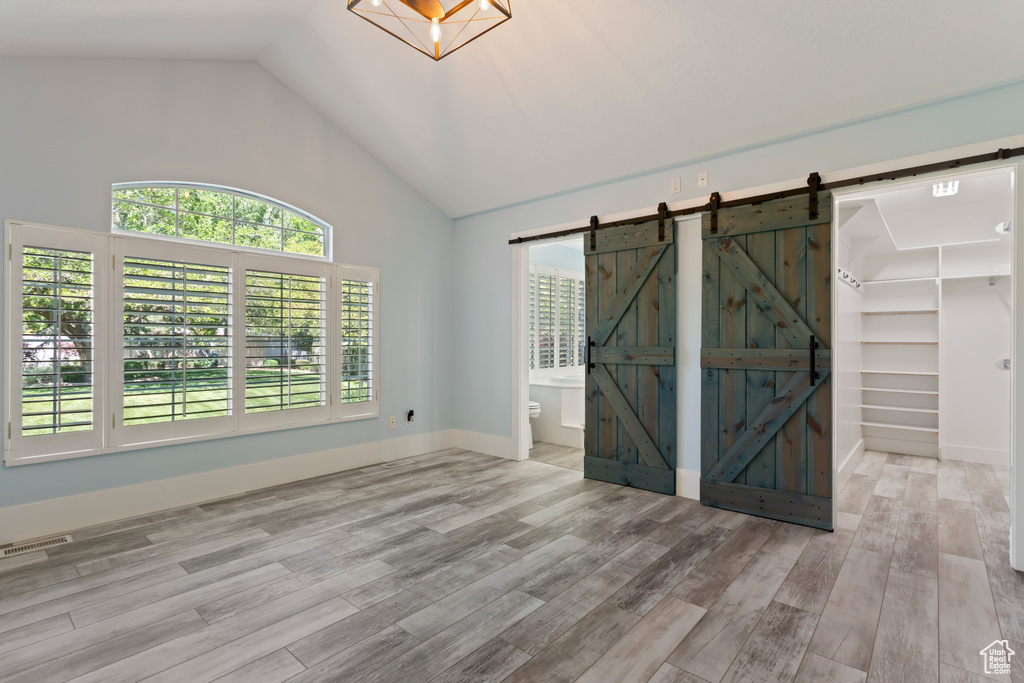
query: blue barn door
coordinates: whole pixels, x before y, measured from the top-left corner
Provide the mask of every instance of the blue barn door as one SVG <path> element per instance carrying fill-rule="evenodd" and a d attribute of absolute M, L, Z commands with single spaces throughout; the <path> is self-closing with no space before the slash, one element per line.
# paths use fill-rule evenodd
<path fill-rule="evenodd" d="M 676 446 L 675 349 L 676 327 L 675 293 L 676 255 L 673 221 L 665 218 L 638 225 L 594 229 L 584 238 L 586 259 L 586 326 L 588 338 L 584 477 L 673 495 L 675 491 Z"/>

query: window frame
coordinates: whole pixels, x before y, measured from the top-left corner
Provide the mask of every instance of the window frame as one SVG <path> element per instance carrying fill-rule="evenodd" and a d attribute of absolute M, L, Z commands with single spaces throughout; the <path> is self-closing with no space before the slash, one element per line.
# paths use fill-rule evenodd
<path fill-rule="evenodd" d="M 254 254 L 250 249 L 226 244 L 170 239 L 134 231 L 103 232 L 10 220 L 4 220 L 4 237 L 9 247 L 5 281 L 4 320 L 8 330 L 8 350 L 3 359 L 7 379 L 4 392 L 8 429 L 3 431 L 3 462 L 9 467 L 226 438 L 379 417 L 380 357 L 379 353 L 380 315 L 379 268 L 349 265 L 280 252 Z M 216 265 L 230 263 L 231 324 L 229 334 L 232 351 L 230 394 L 231 415 L 166 423 L 125 426 L 123 422 L 123 316 L 124 254 L 136 257 Z M 50 439 L 49 434 L 28 438 L 21 435 L 22 347 L 21 303 L 23 290 L 14 275 L 21 276 L 22 250 L 26 242 L 32 246 L 83 251 L 94 253 L 93 338 L 96 347 L 93 392 L 94 430 L 55 435 L 63 440 L 83 442 L 82 434 L 90 434 L 88 442 L 57 449 L 49 447 L 25 448 L 27 440 Z M 245 414 L 245 269 L 324 277 L 324 376 L 325 406 Z M 340 348 L 340 280 L 362 280 L 373 284 L 371 353 L 372 399 L 347 403 L 341 402 L 341 355 L 330 351 Z"/>
<path fill-rule="evenodd" d="M 234 187 L 203 183 L 168 181 L 134 181 L 111 184 L 111 216 L 114 202 L 125 201 L 114 198 L 113 193 L 119 190 L 164 188 L 177 190 L 184 189 L 204 190 L 229 194 L 265 203 L 291 213 L 320 227 L 324 232 L 324 255 L 320 256 L 252 247 L 231 243 L 197 240 L 192 238 L 129 230 L 117 227 L 111 221 L 111 233 L 124 236 L 141 236 L 174 244 L 188 244 L 200 246 L 216 245 L 239 252 L 313 260 L 331 263 L 333 258 L 333 227 L 328 223 L 297 207 L 261 194 Z M 165 207 L 135 202 L 128 202 L 142 206 L 153 206 L 157 208 L 174 211 L 176 226 L 179 212 L 196 213 L 177 207 Z M 251 225 L 260 225 L 243 221 Z"/>
<path fill-rule="evenodd" d="M 539 293 L 539 275 L 554 277 L 554 293 L 552 326 L 554 331 L 552 343 L 554 366 L 549 368 L 529 368 L 529 378 L 534 379 L 543 379 L 583 370 L 583 363 L 578 363 L 577 351 L 581 342 L 577 337 L 580 333 L 577 317 L 578 311 L 575 301 L 582 283 L 585 290 L 585 276 L 583 272 L 532 263 L 529 266 L 528 275 L 534 277 L 536 284 L 532 293 L 528 293 L 527 307 L 534 306 L 536 319 L 532 325 L 528 319 L 530 330 L 530 338 L 527 349 L 528 359 L 533 357 L 538 365 L 541 358 L 537 346 L 539 336 L 536 331 L 540 324 L 539 307 L 536 302 L 536 298 Z M 572 314 L 573 340 L 569 348 L 573 363 L 565 366 L 559 365 L 562 338 L 560 329 L 561 279 L 573 279 L 573 303 Z"/>

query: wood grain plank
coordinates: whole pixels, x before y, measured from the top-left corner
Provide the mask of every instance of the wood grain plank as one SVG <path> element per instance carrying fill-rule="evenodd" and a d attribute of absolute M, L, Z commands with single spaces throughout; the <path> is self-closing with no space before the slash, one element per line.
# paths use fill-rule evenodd
<path fill-rule="evenodd" d="M 720 432 L 719 422 L 720 416 L 720 388 L 723 371 L 712 369 L 703 369 L 701 373 L 701 471 L 702 476 L 710 471 L 724 452 L 719 446 Z M 702 303 L 701 348 L 716 348 L 722 346 L 721 324 L 723 309 L 720 299 L 720 284 L 721 262 L 708 242 L 703 242 L 702 247 Z M 730 338 L 723 343 L 732 343 Z"/>
<path fill-rule="evenodd" d="M 832 348 L 832 228 L 830 224 L 819 224 L 807 228 L 807 264 L 808 274 L 807 297 L 807 324 L 824 348 Z M 833 498 L 832 408 L 832 375 L 822 376 L 816 390 L 806 402 L 808 453 L 808 495 L 829 499 Z"/>
<path fill-rule="evenodd" d="M 980 561 L 941 553 L 939 557 L 939 578 L 938 585 L 939 607 L 939 661 L 978 674 L 984 674 L 983 661 L 978 652 L 996 638 L 988 634 L 1000 634 L 1000 628 L 984 563 Z"/>
<path fill-rule="evenodd" d="M 937 579 L 938 538 L 937 521 L 937 514 L 904 505 L 901 510 L 899 529 L 892 556 L 891 568 L 920 575 L 932 579 Z"/>
<path fill-rule="evenodd" d="M 865 683 L 867 673 L 847 666 L 808 651 L 805 655 L 794 683 L 820 683 L 824 682 L 835 683 Z"/>
<path fill-rule="evenodd" d="M 731 585 L 771 536 L 780 523 L 774 521 L 757 518 L 749 518 L 725 539 L 672 590 L 670 595 L 708 610 Z"/>
<path fill-rule="evenodd" d="M 624 279 L 622 254 L 634 250 L 627 248 L 617 252 L 619 270 L 615 298 L 610 301 L 607 308 L 603 308 L 598 323 L 591 333 L 591 337 L 597 346 L 604 346 L 615 330 L 651 274 L 655 269 L 667 248 L 665 244 L 643 249 L 634 264 L 628 267 Z"/>
<path fill-rule="evenodd" d="M 807 243 L 807 233 L 805 228 L 795 228 L 776 232 L 776 285 L 779 292 L 801 318 L 806 319 L 806 310 L 808 278 L 806 261 Z M 806 405 L 801 405 L 780 429 L 776 439 L 776 480 L 782 490 L 807 494 L 807 452 Z M 790 372 L 777 372 L 775 380 L 779 391 L 795 376 Z M 776 332 L 776 348 L 786 350 L 794 349 L 784 333 Z M 821 362 L 831 365 L 831 351 L 819 355 Z M 809 356 L 803 362 L 809 363 Z"/>
<path fill-rule="evenodd" d="M 705 613 L 704 609 L 671 597 L 666 597 L 647 613 L 630 631 L 607 650 L 577 681 L 581 683 L 603 683 L 607 681 L 616 681 L 620 683 L 644 683 L 650 679 L 670 654 Z"/>
<path fill-rule="evenodd" d="M 216 679 L 217 683 L 280 683 L 291 679 L 306 670 L 286 649 L 280 649 L 226 675 Z"/>
<path fill-rule="evenodd" d="M 667 552 L 666 548 L 655 544 L 640 542 L 553 599 L 517 624 L 512 626 L 501 634 L 501 638 L 531 655 L 537 654 L 640 573 L 650 566 Z"/>
<path fill-rule="evenodd" d="M 855 533 L 845 529 L 838 529 L 833 533 L 816 531 L 808 543 L 786 581 L 776 594 L 775 600 L 814 614 L 820 614 L 823 610 L 844 563 Z"/>
<path fill-rule="evenodd" d="M 772 597 L 784 581 L 794 564 L 793 560 L 760 552 L 751 560 L 697 624 L 667 658 L 667 662 L 708 681 L 720 681 L 734 658 L 772 601 Z"/>
<path fill-rule="evenodd" d="M 499 570 L 447 596 L 397 623 L 402 628 L 422 641 L 426 640 L 520 586 L 530 578 L 567 558 L 586 546 L 587 542 L 573 536 L 566 536 L 527 555 Z"/>
<path fill-rule="evenodd" d="M 971 498 L 966 475 L 962 462 L 953 460 L 943 460 L 938 462 L 938 498 L 943 499 L 948 499 L 971 503 Z"/>
<path fill-rule="evenodd" d="M 939 676 L 938 664 L 939 614 L 937 579 L 928 579 L 893 568 L 890 572 L 885 591 L 869 672 L 868 680 L 879 683 L 892 680 L 919 681 L 937 680 Z"/>
<path fill-rule="evenodd" d="M 776 373 L 766 369 L 748 368 L 746 375 L 747 416 L 758 415 L 777 402 Z M 775 433 L 771 437 L 751 448 L 758 449 L 745 467 L 745 484 L 776 490 L 776 464 Z M 751 234 L 747 238 L 747 253 L 751 261 L 759 270 L 767 282 L 774 287 L 776 280 L 776 236 L 772 233 Z M 777 329 L 774 323 L 759 305 L 746 306 L 747 323 L 746 348 L 767 349 L 775 347 Z M 751 427 L 758 425 L 756 420 Z"/>
<path fill-rule="evenodd" d="M 657 376 L 658 426 L 657 442 L 669 465 L 674 470 L 677 466 L 677 394 L 676 390 L 677 376 L 675 364 L 651 369 Z M 657 343 L 660 348 L 675 348 L 677 331 L 677 248 L 673 243 L 661 259 L 657 273 L 658 289 L 657 297 L 658 309 L 658 330 Z"/>
<path fill-rule="evenodd" d="M 852 547 L 849 552 L 809 645 L 809 651 L 858 669 L 867 670 L 870 664 L 879 616 L 885 589 L 890 559 L 888 555 Z"/>
<path fill-rule="evenodd" d="M 882 469 L 882 473 L 878 481 L 874 490 L 873 495 L 895 498 L 902 500 L 905 496 L 910 472 L 909 466 L 885 464 Z"/>
<path fill-rule="evenodd" d="M 598 660 L 640 620 L 640 616 L 605 602 L 536 655 L 507 679 L 505 683 L 530 683 L 541 680 L 553 683 L 572 683 Z"/>
<path fill-rule="evenodd" d="M 637 345 L 637 325 L 640 294 L 648 284 L 650 272 L 640 282 L 636 283 L 637 288 L 632 294 L 631 298 L 627 301 L 619 319 L 610 329 L 610 335 L 614 336 L 616 347 L 628 347 Z M 638 368 L 630 364 L 616 367 L 614 378 L 620 391 L 625 398 L 630 411 L 639 415 L 640 407 L 638 400 Z M 633 273 L 640 252 L 635 249 L 624 249 L 617 252 L 617 294 L 624 293 L 624 287 L 629 286 L 629 278 Z M 636 464 L 640 461 L 632 435 L 624 428 L 622 419 L 620 415 L 617 430 L 619 459 L 627 463 Z M 603 349 L 603 344 L 595 337 L 595 343 Z M 655 263 L 651 272 L 657 267 Z"/>
<path fill-rule="evenodd" d="M 902 505 L 899 499 L 873 495 L 863 515 L 853 543 L 854 547 L 860 548 L 888 555 L 892 553 L 898 530 Z"/>
<path fill-rule="evenodd" d="M 737 655 L 722 681 L 729 683 L 744 681 L 773 681 L 792 680 L 797 673 L 817 621 L 817 616 L 778 602 L 772 602 Z"/>
<path fill-rule="evenodd" d="M 981 544 L 973 508 L 970 502 L 943 499 L 938 508 L 937 521 L 938 548 L 939 552 L 955 555 L 977 560 L 983 560 Z"/>
<path fill-rule="evenodd" d="M 434 678 L 432 683 L 497 683 L 505 680 L 521 666 L 530 660 L 530 656 L 499 638 L 493 638 L 492 640 L 440 675 Z"/>
<path fill-rule="evenodd" d="M 598 451 L 600 424 L 600 400 L 596 383 L 588 371 L 585 376 L 585 408 L 584 451 L 587 456 L 598 457 Z M 598 255 L 585 255 L 585 329 L 587 333 L 589 342 L 591 330 L 596 326 L 599 313 L 598 302 Z"/>
<path fill-rule="evenodd" d="M 911 468 L 908 478 L 906 492 L 903 498 L 903 505 L 934 513 L 938 512 L 938 505 L 937 474 L 923 473 Z"/>
<path fill-rule="evenodd" d="M 816 532 L 812 528 L 793 524 L 779 524 L 767 542 L 761 547 L 761 551 L 795 560 L 799 559 L 809 542 Z"/>
<path fill-rule="evenodd" d="M 388 660 L 399 656 L 417 646 L 420 641 L 397 626 L 391 626 L 368 636 L 361 641 L 306 669 L 289 682 L 292 683 L 325 683 L 329 681 L 342 681 L 353 680 L 370 673 L 386 664 Z"/>
<path fill-rule="evenodd" d="M 811 218 L 808 209 L 808 197 L 800 196 L 769 201 L 757 205 L 721 208 L 718 213 L 718 235 L 737 235 L 778 230 L 789 230 L 793 228 L 821 223 L 831 223 L 832 203 L 830 193 L 820 193 L 819 198 L 819 211 L 817 217 Z M 706 239 L 714 234 L 710 230 L 710 214 L 704 213 L 702 217 L 702 237 Z"/>
<path fill-rule="evenodd" d="M 706 524 L 666 553 L 617 592 L 610 600 L 615 605 L 641 615 L 645 615 L 666 596 L 702 561 L 729 535 L 729 531 Z"/>
<path fill-rule="evenodd" d="M 428 680 L 442 673 L 496 636 L 510 625 L 515 623 L 543 605 L 542 601 L 517 591 L 512 591 L 393 660 L 363 679 L 367 683 L 379 683 L 403 680 Z"/>

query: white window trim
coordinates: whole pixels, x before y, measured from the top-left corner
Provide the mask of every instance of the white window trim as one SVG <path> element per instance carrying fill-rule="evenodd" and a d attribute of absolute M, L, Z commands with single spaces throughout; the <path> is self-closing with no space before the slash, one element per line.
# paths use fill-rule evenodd
<path fill-rule="evenodd" d="M 326 262 L 302 256 L 277 252 L 254 254 L 248 249 L 227 244 L 161 239 L 148 234 L 129 231 L 110 233 L 10 220 L 3 221 L 9 259 L 6 274 L 7 298 L 3 301 L 8 348 L 4 358 L 7 380 L 4 390 L 8 429 L 3 431 L 3 459 L 6 466 L 18 466 L 226 438 L 379 417 L 380 354 L 380 293 L 378 268 Z M 232 412 L 230 416 L 125 428 L 122 424 L 123 320 L 114 314 L 123 294 L 123 257 L 127 248 L 131 255 L 214 264 L 231 263 L 232 295 Z M 105 367 L 94 374 L 94 430 L 55 436 L 76 436 L 79 443 L 56 453 L 52 448 L 25 450 L 20 428 L 22 327 L 13 314 L 21 309 L 21 287 L 14 275 L 21 273 L 21 262 L 13 259 L 15 250 L 20 254 L 27 232 L 38 246 L 91 251 L 94 255 L 94 337 L 97 350 L 94 363 Z M 325 405 L 311 408 L 244 414 L 245 314 L 245 269 L 323 276 L 325 283 Z M 331 352 L 339 347 L 340 279 L 371 281 L 374 288 L 371 343 L 373 395 L 370 401 L 343 403 L 338 396 L 341 378 L 340 354 Z"/>
<path fill-rule="evenodd" d="M 201 246 L 219 245 L 234 251 L 314 260 L 324 262 L 331 262 L 333 255 L 333 227 L 321 219 L 288 203 L 261 194 L 238 188 L 213 184 L 173 181 L 137 181 L 131 182 L 114 183 L 111 187 L 111 203 L 119 201 L 112 196 L 116 190 L 161 188 L 205 190 L 230 194 L 265 203 L 292 213 L 322 228 L 324 232 L 324 256 L 301 254 L 226 243 L 195 240 L 190 238 L 127 230 L 112 225 L 111 230 L 114 234 L 136 236 L 146 236 L 153 239 L 178 244 L 186 243 Z M 170 207 L 155 207 L 166 209 Z M 177 207 L 173 210 L 178 213 Z"/>
<path fill-rule="evenodd" d="M 583 272 L 531 263 L 529 267 L 529 274 L 536 276 L 541 275 L 555 276 L 555 290 L 554 355 L 556 366 L 551 368 L 535 368 L 529 370 L 529 378 L 534 379 L 539 379 L 577 373 L 582 373 L 583 365 L 575 363 L 567 366 L 558 366 L 561 338 L 560 326 L 558 321 L 559 305 L 559 300 L 561 296 L 560 279 L 567 278 L 585 282 L 585 276 Z M 577 356 L 574 343 L 572 356 L 575 362 Z M 532 342 L 528 342 L 527 354 L 529 354 Z M 533 349 L 535 357 L 539 359 L 539 354 Z M 578 291 L 578 287 L 574 285 L 574 292 Z M 574 310 L 574 329 L 576 328 Z"/>

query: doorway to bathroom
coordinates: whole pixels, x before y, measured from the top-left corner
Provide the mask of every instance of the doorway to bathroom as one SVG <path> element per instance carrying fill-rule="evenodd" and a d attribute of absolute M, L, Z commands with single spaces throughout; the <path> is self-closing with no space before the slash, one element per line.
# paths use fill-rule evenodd
<path fill-rule="evenodd" d="M 536 244 L 528 249 L 527 337 L 528 405 L 529 424 L 528 435 L 529 459 L 582 471 L 584 462 L 586 329 L 585 266 L 583 238 Z"/>

